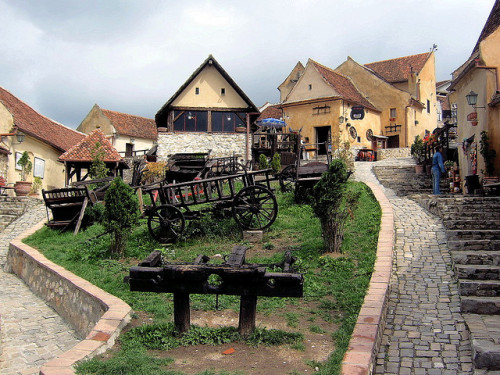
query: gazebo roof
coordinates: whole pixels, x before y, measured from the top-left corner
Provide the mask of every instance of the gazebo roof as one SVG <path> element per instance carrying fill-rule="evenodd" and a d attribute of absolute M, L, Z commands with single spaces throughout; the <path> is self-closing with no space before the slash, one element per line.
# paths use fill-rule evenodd
<path fill-rule="evenodd" d="M 60 156 L 59 160 L 63 162 L 91 162 L 93 159 L 93 151 L 98 142 L 105 154 L 104 155 L 103 162 L 119 162 L 123 159 L 100 129 L 96 129 Z"/>

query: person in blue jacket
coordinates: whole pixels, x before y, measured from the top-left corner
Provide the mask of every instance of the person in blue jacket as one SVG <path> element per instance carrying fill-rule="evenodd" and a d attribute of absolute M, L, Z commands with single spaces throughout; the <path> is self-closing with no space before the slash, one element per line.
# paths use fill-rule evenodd
<path fill-rule="evenodd" d="M 432 166 L 431 170 L 432 176 L 433 194 L 440 194 L 440 185 L 441 173 L 445 173 L 445 169 L 443 161 L 442 150 L 443 150 L 442 145 L 438 146 L 434 155 L 432 159 Z"/>

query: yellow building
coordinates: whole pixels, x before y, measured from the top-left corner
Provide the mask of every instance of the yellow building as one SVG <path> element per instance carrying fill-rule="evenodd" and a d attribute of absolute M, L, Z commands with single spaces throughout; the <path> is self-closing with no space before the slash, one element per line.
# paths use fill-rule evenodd
<path fill-rule="evenodd" d="M 327 150 L 323 147 L 324 142 L 331 143 L 335 149 L 342 142 L 349 141 L 354 145 L 360 147 L 371 147 L 371 139 L 373 135 L 380 127 L 380 112 L 361 94 L 347 77 L 327 67 L 309 59 L 303 72 L 296 83 L 281 104 L 284 121 L 295 131 L 301 131 L 302 136 L 306 143 L 318 145 L 318 154 L 324 154 Z M 359 119 L 351 115 L 353 108 L 363 108 Z"/>
<path fill-rule="evenodd" d="M 336 148 L 336 143 L 349 141 L 352 148 L 359 149 L 364 147 L 373 148 L 380 146 L 380 140 L 384 140 L 383 144 L 390 148 L 410 147 L 416 135 L 421 135 L 436 128 L 438 107 L 436 97 L 435 63 L 434 51 L 426 53 L 409 56 L 362 65 L 349 58 L 334 70 L 309 60 L 304 70 L 299 63 L 279 87 L 282 99 L 283 119 L 295 130 L 302 129 L 302 135 L 315 144 L 330 140 Z M 358 108 L 363 106 L 364 116 L 361 120 L 350 114 Z"/>
<path fill-rule="evenodd" d="M 380 134 L 388 137 L 388 148 L 410 147 L 416 135 L 424 136 L 425 132 L 434 130 L 437 126 L 438 105 L 436 95 L 435 64 L 434 52 L 429 52 L 362 65 L 349 58 L 335 70 L 349 77 L 353 82 L 358 90 L 374 104 L 380 111 Z"/>
<path fill-rule="evenodd" d="M 20 180 L 20 167 L 16 163 L 24 151 L 27 151 L 33 168 L 27 180 L 32 182 L 35 176 L 41 178 L 43 189 L 64 188 L 65 180 L 64 165 L 58 161 L 60 155 L 83 138 L 83 134 L 53 121 L 37 112 L 6 90 L 0 87 L 0 148 L 4 151 L 0 152 L 0 176 L 5 177 L 8 183 L 14 183 Z M 17 135 L 25 135 L 18 139 Z"/>
<path fill-rule="evenodd" d="M 157 128 L 154 120 L 138 116 L 118 112 L 104 109 L 95 104 L 89 113 L 78 127 L 77 130 L 83 133 L 88 134 L 98 128 L 104 133 L 118 152 L 123 156 L 131 156 L 138 153 L 143 154 L 154 146 L 157 140 Z"/>
<path fill-rule="evenodd" d="M 481 133 L 485 131 L 489 138 L 490 148 L 496 151 L 496 158 L 491 159 L 494 168 L 491 175 L 500 175 L 500 80 L 498 73 L 500 66 L 500 2 L 497 0 L 495 3 L 469 59 L 453 72 L 453 79 L 449 88 L 451 106 L 457 110 L 457 127 L 459 146 L 459 162 L 462 181 L 467 181 L 467 176 L 477 175 L 481 178 L 487 174 L 487 168 L 485 160 L 480 151 L 481 147 Z M 468 100 L 474 99 L 476 103 L 468 104 Z"/>

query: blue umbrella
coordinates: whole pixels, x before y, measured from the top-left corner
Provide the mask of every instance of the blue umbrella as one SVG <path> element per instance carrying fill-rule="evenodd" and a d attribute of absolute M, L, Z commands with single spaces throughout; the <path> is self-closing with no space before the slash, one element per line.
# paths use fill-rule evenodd
<path fill-rule="evenodd" d="M 255 123 L 260 126 L 264 126 L 272 128 L 281 128 L 286 126 L 286 124 L 284 121 L 274 118 L 264 118 L 266 119 L 259 120 Z"/>

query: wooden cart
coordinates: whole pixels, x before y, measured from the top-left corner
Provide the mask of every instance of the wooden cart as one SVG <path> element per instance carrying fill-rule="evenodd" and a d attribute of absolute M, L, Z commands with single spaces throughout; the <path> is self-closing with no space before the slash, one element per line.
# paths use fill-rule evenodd
<path fill-rule="evenodd" d="M 230 213 L 239 226 L 246 230 L 262 230 L 267 228 L 275 221 L 278 211 L 278 205 L 274 194 L 270 186 L 270 175 L 271 169 L 266 170 L 243 173 L 172 184 L 164 182 L 143 188 L 143 192 L 150 195 L 152 204 L 146 211 L 148 218 L 148 229 L 153 238 L 163 243 L 175 241 L 184 231 L 186 220 L 198 219 L 204 213 Z M 192 210 L 193 206 L 198 206 L 199 210 Z"/>

